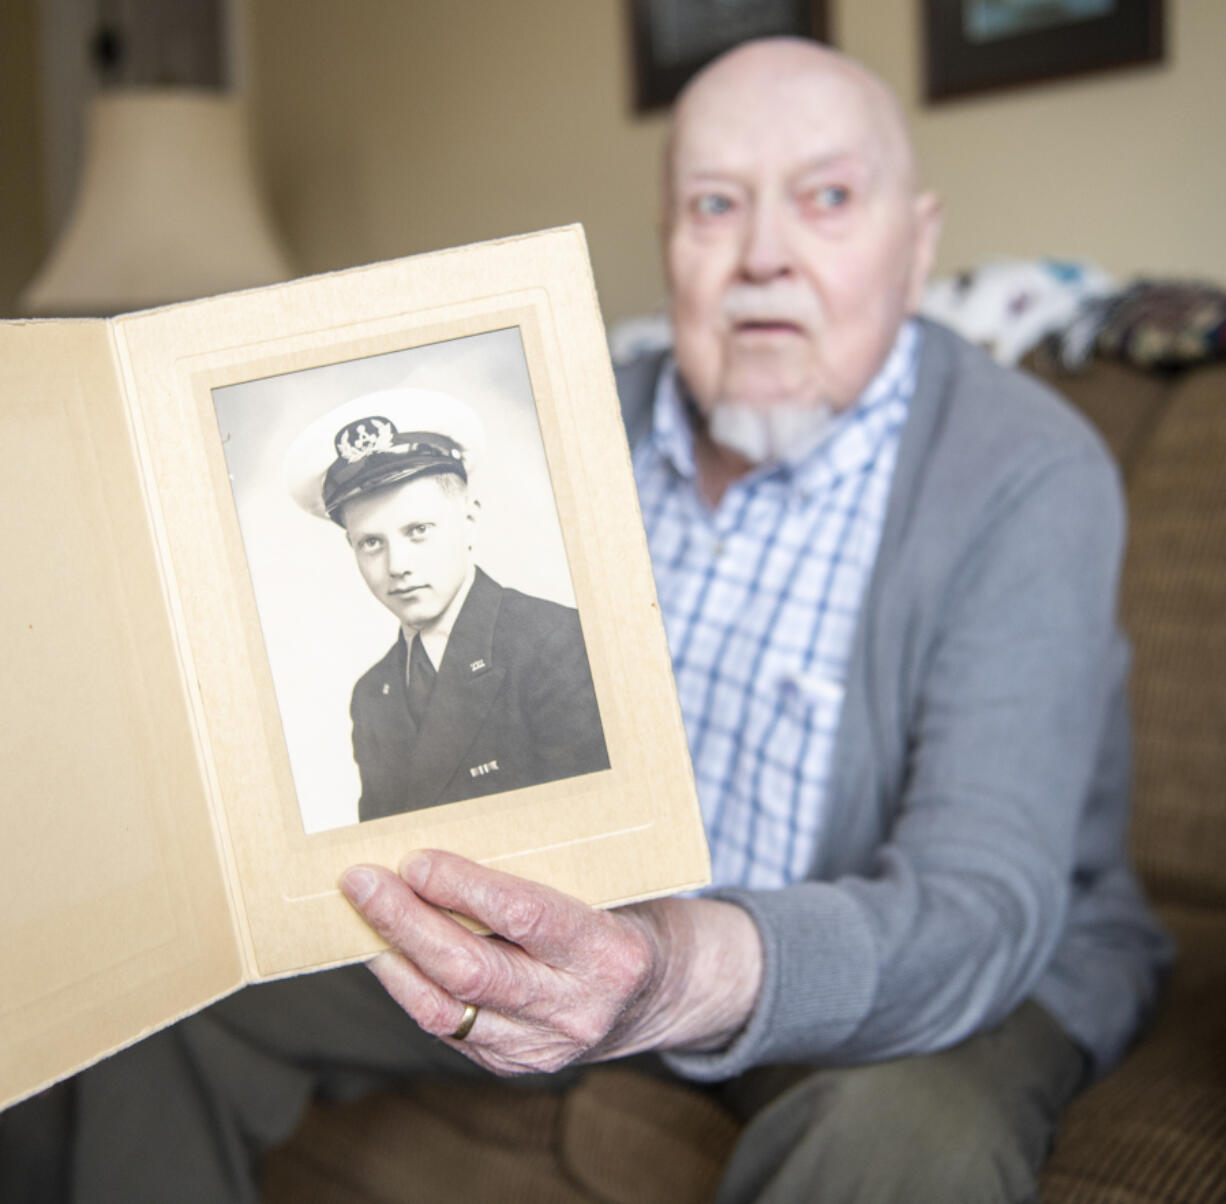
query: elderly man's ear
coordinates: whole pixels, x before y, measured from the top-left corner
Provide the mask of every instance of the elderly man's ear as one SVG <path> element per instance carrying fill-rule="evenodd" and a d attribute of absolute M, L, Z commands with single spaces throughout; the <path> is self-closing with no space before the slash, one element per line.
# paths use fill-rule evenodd
<path fill-rule="evenodd" d="M 924 288 L 934 261 L 942 225 L 943 209 L 940 197 L 934 191 L 924 191 L 917 194 L 913 201 L 915 224 L 915 248 L 908 291 L 907 307 L 909 313 L 917 313 L 922 303 Z"/>

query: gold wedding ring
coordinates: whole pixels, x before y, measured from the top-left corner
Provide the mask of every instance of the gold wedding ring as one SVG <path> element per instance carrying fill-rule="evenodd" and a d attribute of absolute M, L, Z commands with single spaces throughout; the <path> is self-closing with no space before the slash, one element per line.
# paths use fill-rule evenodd
<path fill-rule="evenodd" d="M 463 1041 L 470 1033 L 480 1009 L 471 1003 L 466 1005 L 464 1012 L 458 1026 L 451 1035 L 451 1040 Z"/>

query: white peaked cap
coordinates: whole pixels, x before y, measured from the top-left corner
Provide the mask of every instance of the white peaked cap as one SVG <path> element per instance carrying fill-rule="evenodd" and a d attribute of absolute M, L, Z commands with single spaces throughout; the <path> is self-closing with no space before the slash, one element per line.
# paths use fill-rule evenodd
<path fill-rule="evenodd" d="M 400 387 L 362 394 L 316 418 L 292 442 L 285 455 L 283 470 L 286 487 L 293 500 L 304 510 L 317 517 L 331 518 L 325 500 L 325 483 L 331 468 L 369 458 L 371 468 L 391 464 L 393 451 L 403 466 L 390 475 L 372 471 L 366 484 L 360 482 L 352 488 L 351 496 L 429 471 L 436 471 L 447 462 L 433 446 L 418 452 L 419 444 L 403 442 L 408 434 L 435 434 L 447 441 L 450 455 L 462 463 L 464 475 L 471 478 L 485 452 L 485 435 L 481 420 L 469 406 L 447 393 L 432 389 Z"/>

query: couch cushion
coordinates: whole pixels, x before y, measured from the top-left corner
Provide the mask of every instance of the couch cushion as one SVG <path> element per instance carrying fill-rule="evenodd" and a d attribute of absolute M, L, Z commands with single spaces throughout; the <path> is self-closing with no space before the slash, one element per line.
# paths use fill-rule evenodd
<path fill-rule="evenodd" d="M 1156 1016 L 1142 1041 L 1113 1073 L 1086 1091 L 1066 1112 L 1055 1150 L 1043 1174 L 1043 1204 L 1205 1204 L 1226 1199 L 1226 955 L 1226 916 L 1206 909 L 1170 907 L 1162 910 L 1179 946 L 1180 956 Z"/>
<path fill-rule="evenodd" d="M 572 1178 L 589 1188 L 599 1200 L 629 1204 L 701 1204 L 712 1199 L 741 1127 L 736 1120 L 708 1095 L 668 1080 L 612 1065 L 593 1069 L 568 1096 L 564 1111 L 562 1156 Z"/>
<path fill-rule="evenodd" d="M 1172 387 L 1170 400 L 1135 464 L 1129 488 L 1130 536 L 1122 593 L 1123 618 L 1136 649 L 1133 694 L 1136 737 L 1134 853 L 1139 870 L 1157 899 L 1226 903 L 1226 367 L 1192 371 Z"/>
<path fill-rule="evenodd" d="M 314 1103 L 293 1139 L 266 1157 L 261 1197 L 263 1204 L 442 1204 L 446 1202 L 497 1201 L 502 1204 L 701 1204 L 710 1199 L 740 1126 L 709 1097 L 670 1080 L 611 1065 L 593 1068 L 565 1093 L 527 1090 L 501 1082 L 421 1082 L 346 1103 Z"/>
<path fill-rule="evenodd" d="M 263 1204 L 441 1204 L 446 1201 L 506 1201 L 510 1204 L 592 1204 L 593 1197 L 560 1173 L 557 1153 L 561 1095 L 521 1090 L 493 1082 L 421 1082 L 342 1103 L 315 1102 L 291 1140 L 265 1157 L 261 1197 Z"/>
<path fill-rule="evenodd" d="M 1026 366 L 1068 399 L 1094 423 L 1119 463 L 1126 478 L 1130 477 L 1137 457 L 1158 420 L 1168 397 L 1169 377 L 1163 374 L 1141 371 L 1123 364 L 1097 360 L 1086 371 L 1060 372 L 1048 356 L 1037 353 L 1024 362 Z"/>

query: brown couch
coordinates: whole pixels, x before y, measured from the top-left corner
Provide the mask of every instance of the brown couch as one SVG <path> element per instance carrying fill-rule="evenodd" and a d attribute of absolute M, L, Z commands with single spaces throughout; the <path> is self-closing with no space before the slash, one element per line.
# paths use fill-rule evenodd
<path fill-rule="evenodd" d="M 1197 367 L 1166 376 L 1100 360 L 1088 371 L 1055 382 L 1101 429 L 1121 462 L 1128 488 L 1131 527 L 1122 598 L 1124 620 L 1134 642 L 1135 806 L 1132 841 L 1136 865 L 1179 946 L 1176 966 L 1155 1019 L 1121 1067 L 1081 1096 L 1068 1113 L 1044 1178 L 1044 1199 L 1052 1204 L 1226 1201 L 1226 364 Z"/>
<path fill-rule="evenodd" d="M 1226 1200 L 1226 365 L 1202 366 L 1166 376 L 1099 359 L 1084 371 L 1055 382 L 1100 427 L 1123 466 L 1131 508 L 1131 536 L 1123 590 L 1123 612 L 1135 646 L 1136 804 L 1133 839 L 1137 867 L 1180 947 L 1176 966 L 1154 1020 L 1120 1068 L 1084 1093 L 1068 1112 L 1043 1180 L 1043 1199 L 1051 1204 L 1202 1204 Z M 705 1096 L 616 1066 L 595 1068 L 579 1085 L 562 1094 L 527 1093 L 500 1083 L 463 1087 L 433 1083 L 347 1105 L 315 1105 L 301 1131 L 268 1160 L 264 1198 L 271 1204 L 439 1204 L 450 1200 L 572 1204 L 682 1204 L 709 1199 L 738 1126 Z"/>

